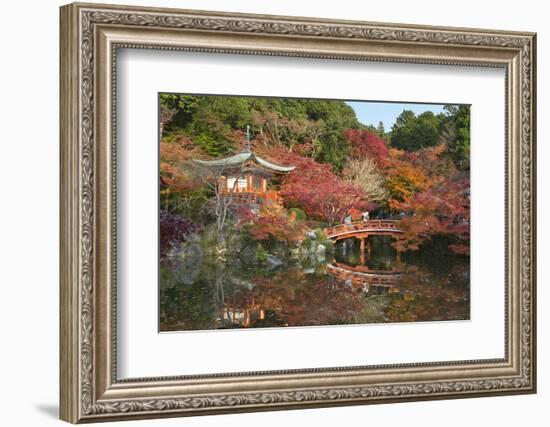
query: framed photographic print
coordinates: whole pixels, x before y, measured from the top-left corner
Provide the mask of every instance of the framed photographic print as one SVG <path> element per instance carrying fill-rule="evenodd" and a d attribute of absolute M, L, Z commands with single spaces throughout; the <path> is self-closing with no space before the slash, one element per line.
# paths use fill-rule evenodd
<path fill-rule="evenodd" d="M 72 423 L 83 422 L 526 393 L 536 391 L 535 288 L 535 81 L 535 34 L 528 33 L 88 4 L 70 4 L 61 9 L 61 418 Z"/>

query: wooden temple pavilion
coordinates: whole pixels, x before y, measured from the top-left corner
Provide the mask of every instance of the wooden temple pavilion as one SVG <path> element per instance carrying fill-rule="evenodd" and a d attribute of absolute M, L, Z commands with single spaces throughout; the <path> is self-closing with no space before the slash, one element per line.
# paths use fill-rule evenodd
<path fill-rule="evenodd" d="M 268 180 L 275 175 L 284 175 L 290 173 L 296 166 L 283 166 L 267 161 L 259 156 L 251 150 L 249 129 L 247 126 L 246 142 L 247 142 L 245 150 L 241 152 L 231 156 L 219 159 L 207 160 L 200 160 L 194 159 L 194 162 L 212 171 L 212 175 L 216 181 L 217 191 L 218 195 L 222 197 L 231 197 L 233 204 L 260 204 L 267 198 L 268 192 Z"/>

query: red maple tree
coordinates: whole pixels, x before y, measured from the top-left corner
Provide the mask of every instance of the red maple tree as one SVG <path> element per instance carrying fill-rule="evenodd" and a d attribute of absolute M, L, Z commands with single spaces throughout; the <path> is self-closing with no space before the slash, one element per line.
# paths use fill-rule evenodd
<path fill-rule="evenodd" d="M 470 227 L 470 206 L 469 177 L 459 175 L 442 182 L 416 194 L 402 202 L 394 202 L 394 206 L 410 214 L 401 220 L 400 226 L 405 231 L 398 241 L 396 247 L 401 250 L 408 249 L 417 249 L 426 240 L 434 235 L 445 235 L 454 239 L 449 246 L 450 250 L 458 254 L 469 255 Z"/>
<path fill-rule="evenodd" d="M 283 178 L 280 189 L 280 193 L 289 207 L 301 207 L 309 217 L 325 221 L 330 225 L 342 220 L 352 208 L 361 209 L 371 209 L 374 205 L 369 202 L 367 196 L 361 188 L 337 176 L 332 170 L 332 166 L 318 163 L 312 159 L 304 157 L 294 153 L 289 153 L 287 160 L 296 167 L 294 172 Z"/>
<path fill-rule="evenodd" d="M 349 129 L 344 132 L 344 136 L 351 145 L 352 149 L 352 156 L 359 159 L 368 158 L 376 162 L 379 167 L 382 168 L 386 167 L 388 163 L 389 150 L 385 139 L 368 130 L 363 130 Z"/>

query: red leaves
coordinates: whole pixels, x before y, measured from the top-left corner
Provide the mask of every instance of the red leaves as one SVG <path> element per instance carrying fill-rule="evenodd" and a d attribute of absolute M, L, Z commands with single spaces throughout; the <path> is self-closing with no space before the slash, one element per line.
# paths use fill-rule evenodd
<path fill-rule="evenodd" d="M 169 213 L 162 210 L 159 215 L 160 239 L 160 256 L 164 258 L 171 248 L 176 246 L 182 243 L 187 235 L 198 229 L 198 226 L 190 221 L 178 215 Z"/>
<path fill-rule="evenodd" d="M 385 167 L 388 161 L 388 156 L 389 152 L 386 140 L 368 130 L 363 130 L 363 131 L 352 129 L 344 131 L 344 135 L 352 146 L 352 157 L 360 159 L 368 158 L 376 162 L 379 167 L 381 168 Z"/>
<path fill-rule="evenodd" d="M 429 153 L 409 152 L 393 149 L 389 150 L 386 140 L 368 130 L 348 130 L 344 133 L 352 148 L 352 154 L 354 158 L 361 159 L 369 159 L 375 162 L 379 169 L 385 177 L 385 185 L 390 194 L 391 198 L 388 205 L 393 208 L 392 204 L 393 200 L 402 201 L 425 188 L 427 179 L 425 169 L 420 164 L 425 157 L 428 161 L 432 161 L 440 154 L 439 152 Z"/>
<path fill-rule="evenodd" d="M 319 163 L 312 159 L 281 148 L 269 148 L 269 158 L 281 164 L 295 166 L 295 170 L 281 180 L 280 194 L 287 206 L 298 207 L 302 208 L 309 217 L 325 221 L 331 225 L 340 220 L 353 208 L 360 209 L 371 209 L 375 206 L 369 202 L 367 194 L 360 188 L 352 183 L 341 178 L 334 173 L 331 165 Z"/>
<path fill-rule="evenodd" d="M 320 277 L 306 274 L 302 271 L 297 269 L 291 269 L 276 273 L 268 278 L 264 277 L 257 277 L 253 279 L 257 286 L 253 290 L 255 302 L 265 309 L 279 314 L 287 325 L 296 326 L 326 325 L 347 321 L 351 323 L 358 323 L 356 317 L 365 309 L 365 300 L 362 292 L 342 286 L 338 287 L 330 277 Z"/>
<path fill-rule="evenodd" d="M 392 213 L 403 213 L 402 227 L 405 232 L 396 244 L 398 250 L 416 249 L 433 235 L 447 235 L 451 242 L 450 249 L 459 254 L 468 254 L 470 226 L 469 176 L 457 169 L 449 157 L 446 144 L 442 144 L 414 151 L 406 151 L 388 147 L 386 140 L 368 130 L 343 129 L 345 152 L 350 148 L 350 156 L 344 162 L 341 172 L 335 172 L 332 165 L 321 163 L 312 158 L 315 150 L 311 144 L 319 135 L 313 122 L 291 121 L 273 112 L 255 116 L 256 125 L 262 130 L 253 141 L 254 151 L 259 155 L 281 165 L 292 165 L 296 168 L 288 175 L 270 178 L 270 197 L 273 203 L 267 203 L 258 216 L 254 214 L 238 214 L 242 224 L 248 224 L 253 237 L 258 240 L 273 239 L 290 242 L 303 234 L 300 224 L 283 208 L 300 207 L 310 219 L 319 220 L 331 225 L 342 221 L 351 211 L 355 219 L 360 218 L 361 211 L 375 209 L 374 200 Z M 185 137 L 161 141 L 161 178 L 169 193 L 173 190 L 183 193 L 202 184 L 193 180 L 184 165 L 190 158 L 206 156 L 197 143 Z M 225 135 L 238 152 L 245 147 L 243 131 L 235 130 Z M 354 161 L 360 165 L 370 163 L 373 173 L 369 175 L 366 168 L 351 170 Z"/>
<path fill-rule="evenodd" d="M 332 170 L 331 166 L 318 163 L 313 160 L 292 153 L 292 164 L 297 167 L 291 174 L 284 178 L 280 192 L 285 201 L 288 205 L 300 207 L 305 211 L 308 216 L 326 221 L 330 225 L 341 220 L 352 208 L 365 209 L 371 207 L 362 189 L 353 184 L 338 177 Z"/>
<path fill-rule="evenodd" d="M 401 221 L 401 228 L 406 231 L 396 245 L 397 249 L 414 249 L 431 235 L 440 234 L 455 238 L 456 242 L 449 245 L 449 249 L 458 254 L 469 255 L 470 223 L 470 203 L 469 188 L 470 182 L 468 176 L 455 176 L 414 195 L 401 203 L 394 203 L 394 206 L 413 214 Z"/>
<path fill-rule="evenodd" d="M 288 213 L 278 201 L 268 200 L 261 207 L 258 215 L 252 215 L 241 217 L 241 223 L 248 227 L 249 232 L 255 240 L 265 240 L 272 239 L 290 244 L 300 241 L 304 238 L 305 229 L 305 225 L 302 221 L 298 221 L 294 213 Z"/>

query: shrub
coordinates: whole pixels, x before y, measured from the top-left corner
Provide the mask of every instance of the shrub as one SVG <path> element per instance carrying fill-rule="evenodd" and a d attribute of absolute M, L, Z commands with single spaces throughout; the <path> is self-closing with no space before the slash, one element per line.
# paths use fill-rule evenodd
<path fill-rule="evenodd" d="M 198 228 L 194 223 L 178 215 L 162 211 L 160 213 L 160 256 L 163 257 L 168 253 L 170 249 L 183 241 L 186 236 Z"/>
<path fill-rule="evenodd" d="M 295 215 L 296 220 L 303 221 L 307 220 L 307 216 L 303 210 L 299 208 L 290 208 L 289 211 L 290 213 L 294 213 Z"/>

